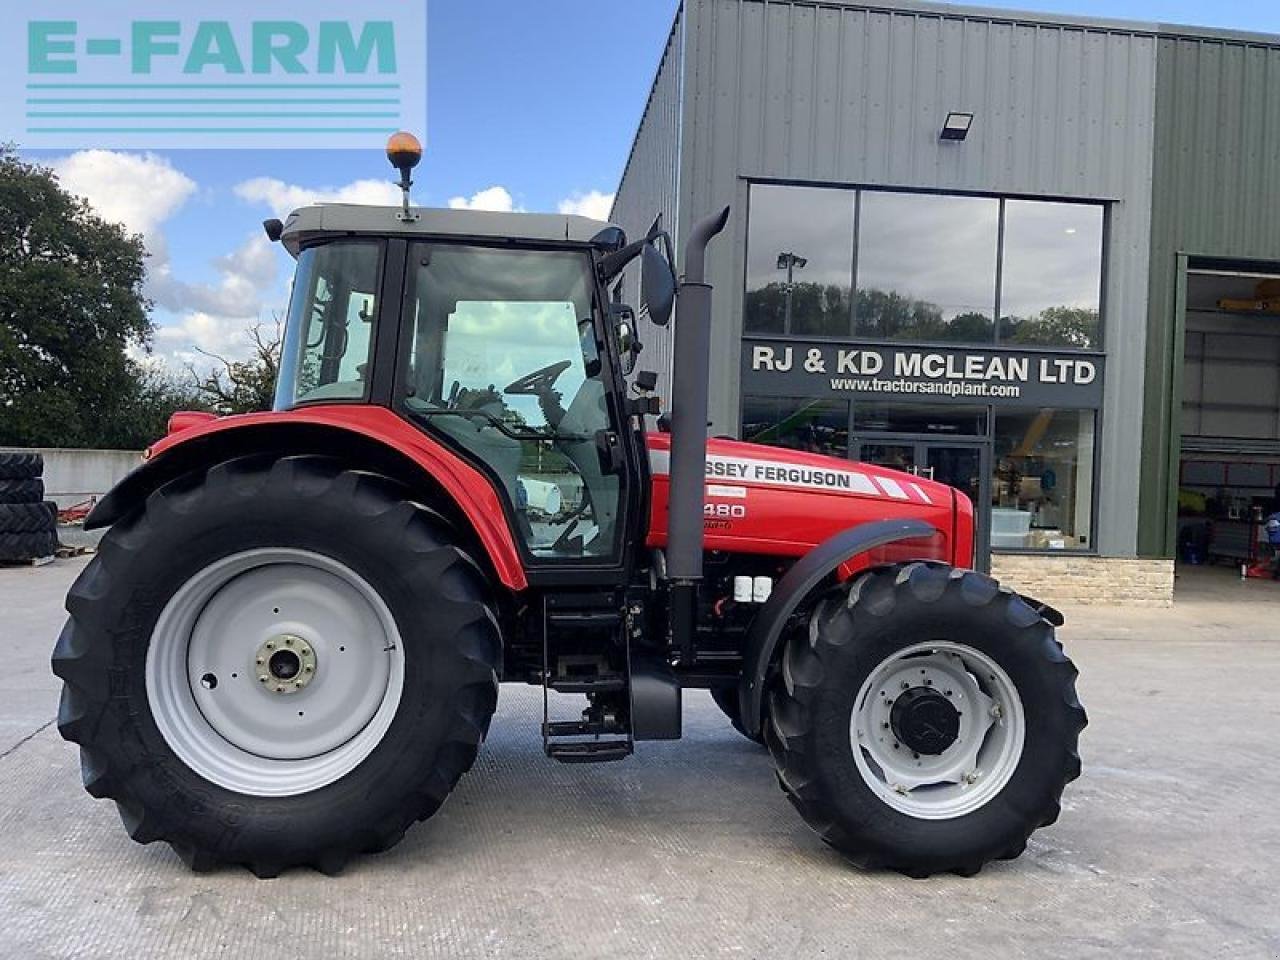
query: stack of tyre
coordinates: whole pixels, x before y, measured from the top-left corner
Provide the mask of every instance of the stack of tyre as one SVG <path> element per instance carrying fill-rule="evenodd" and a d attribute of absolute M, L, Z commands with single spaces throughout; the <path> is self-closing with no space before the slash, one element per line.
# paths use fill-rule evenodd
<path fill-rule="evenodd" d="M 57 547 L 57 505 L 52 501 L 44 501 L 43 460 L 41 454 L 26 452 L 0 452 L 0 563 L 23 562 L 53 555 Z"/>

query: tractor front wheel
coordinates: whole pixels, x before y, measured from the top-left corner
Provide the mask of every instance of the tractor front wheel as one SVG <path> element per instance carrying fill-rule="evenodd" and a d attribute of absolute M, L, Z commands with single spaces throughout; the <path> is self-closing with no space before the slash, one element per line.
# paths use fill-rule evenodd
<path fill-rule="evenodd" d="M 495 706 L 502 645 L 484 574 L 459 546 L 449 523 L 386 479 L 316 457 L 236 460 L 174 480 L 149 497 L 144 508 L 114 525 L 67 598 L 70 617 L 53 654 L 54 671 L 64 680 L 58 723 L 63 736 L 80 745 L 84 784 L 91 795 L 115 800 L 130 836 L 141 843 L 166 840 L 194 870 L 239 863 L 263 877 L 300 864 L 337 872 L 352 855 L 393 846 L 413 822 L 431 816 L 473 761 Z"/>
<path fill-rule="evenodd" d="M 948 871 L 970 876 L 991 860 L 1017 857 L 1033 831 L 1056 820 L 1063 786 L 1080 774 L 1077 739 L 1087 720 L 1073 688 L 1077 673 L 1054 636 L 1053 627 L 1030 605 L 986 576 L 937 564 L 918 563 L 868 572 L 846 587 L 836 587 L 815 606 L 807 629 L 790 636 L 772 689 L 766 737 L 785 793 L 822 838 L 862 867 L 888 867 L 917 877 Z"/>

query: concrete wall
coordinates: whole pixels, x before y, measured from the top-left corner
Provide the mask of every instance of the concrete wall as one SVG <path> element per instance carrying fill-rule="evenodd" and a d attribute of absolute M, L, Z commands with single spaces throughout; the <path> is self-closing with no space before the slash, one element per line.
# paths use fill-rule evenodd
<path fill-rule="evenodd" d="M 45 498 L 56 501 L 61 509 L 94 497 L 100 498 L 128 473 L 141 464 L 141 451 L 52 448 L 3 448 L 9 450 L 41 453 L 44 459 L 44 472 Z"/>
<path fill-rule="evenodd" d="M 759 0 L 687 0 L 680 220 L 685 225 L 728 202 L 735 208 L 728 229 L 710 252 L 709 275 L 716 288 L 713 347 L 719 362 L 711 383 L 713 433 L 737 432 L 740 400 L 738 376 L 744 289 L 748 180 L 756 178 L 799 182 L 957 190 L 1111 202 L 1105 286 L 1105 347 L 1108 359 L 1100 454 L 1099 548 L 1103 553 L 1133 555 L 1136 544 L 1142 389 L 1146 333 L 1156 35 L 1136 29 L 1002 13 L 895 3 L 891 9 L 852 3 L 766 3 Z M 972 110 L 977 118 L 965 143 L 941 143 L 937 133 L 948 110 Z"/>

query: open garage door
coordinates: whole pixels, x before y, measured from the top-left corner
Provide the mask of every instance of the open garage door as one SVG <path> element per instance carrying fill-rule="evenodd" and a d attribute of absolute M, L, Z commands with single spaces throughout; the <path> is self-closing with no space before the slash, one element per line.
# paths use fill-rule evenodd
<path fill-rule="evenodd" d="M 1280 267 L 1192 260 L 1187 271 L 1181 446 L 1178 507 L 1178 556 L 1186 567 L 1217 564 L 1256 566 L 1270 558 L 1262 523 L 1266 516 L 1280 508 Z"/>

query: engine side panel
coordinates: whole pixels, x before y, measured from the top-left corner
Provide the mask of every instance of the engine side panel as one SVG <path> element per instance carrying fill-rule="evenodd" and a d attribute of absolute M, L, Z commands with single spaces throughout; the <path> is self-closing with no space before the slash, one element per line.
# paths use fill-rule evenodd
<path fill-rule="evenodd" d="M 892 470 L 820 455 L 716 438 L 708 441 L 704 527 L 706 551 L 799 557 L 837 533 L 865 523 L 889 520 L 921 520 L 933 527 L 943 542 L 926 554 L 966 567 L 972 562 L 972 508 L 965 497 L 944 484 Z M 670 436 L 662 433 L 647 436 L 653 479 L 653 494 L 647 544 L 657 548 L 666 544 Z M 845 573 L 867 564 L 857 561 Z"/>

